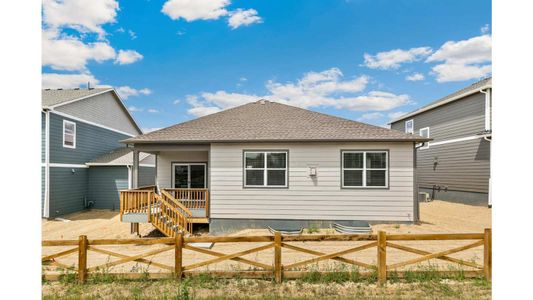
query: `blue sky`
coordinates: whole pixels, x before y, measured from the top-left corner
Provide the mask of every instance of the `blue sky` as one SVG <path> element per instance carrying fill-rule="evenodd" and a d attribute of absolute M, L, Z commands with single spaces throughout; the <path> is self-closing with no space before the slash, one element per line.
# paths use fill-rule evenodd
<path fill-rule="evenodd" d="M 81 0 L 45 0 L 43 8 L 43 87 L 51 88 L 85 86 L 88 79 L 93 85 L 112 86 L 117 89 L 141 126 L 148 129 L 164 127 L 233 106 L 264 98 L 377 125 L 386 124 L 389 120 L 490 75 L 491 69 L 491 1 L 355 1 L 303 1 L 153 0 L 149 1 Z"/>

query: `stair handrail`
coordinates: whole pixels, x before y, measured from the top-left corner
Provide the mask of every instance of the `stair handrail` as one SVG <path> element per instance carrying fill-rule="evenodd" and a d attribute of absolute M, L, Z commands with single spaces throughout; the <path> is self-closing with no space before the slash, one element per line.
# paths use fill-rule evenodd
<path fill-rule="evenodd" d="M 156 194 L 155 198 L 160 201 L 162 205 L 160 207 L 162 214 L 166 216 L 171 217 L 173 225 L 176 225 L 186 232 L 188 233 L 192 233 L 192 224 L 189 220 L 190 217 L 179 208 L 173 205 L 172 200 L 169 200 L 164 197 L 160 196 Z M 176 232 L 172 231 L 170 232 L 163 232 L 167 235 L 174 236 Z M 173 214 L 169 214 L 164 208 L 168 208 Z M 164 231 L 167 231 L 168 228 L 164 228 Z"/>
<path fill-rule="evenodd" d="M 170 200 L 172 204 L 173 205 L 183 211 L 187 218 L 191 218 L 192 216 L 192 212 L 184 205 L 179 201 L 172 196 L 171 194 L 164 190 L 162 190 L 161 193 L 164 197 L 162 197 L 163 199 L 166 198 Z"/>

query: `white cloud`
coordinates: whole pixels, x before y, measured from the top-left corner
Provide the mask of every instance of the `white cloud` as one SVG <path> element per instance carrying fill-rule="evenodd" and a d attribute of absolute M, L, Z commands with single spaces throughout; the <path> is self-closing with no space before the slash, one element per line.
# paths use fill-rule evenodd
<path fill-rule="evenodd" d="M 178 104 L 182 101 L 179 99 L 177 99 L 173 101 L 173 104 L 177 105 Z"/>
<path fill-rule="evenodd" d="M 86 87 L 87 83 L 90 82 L 91 86 L 95 87 L 99 84 L 99 80 L 98 80 L 91 74 L 67 74 L 47 73 L 43 73 L 42 76 L 42 88 L 50 88 L 54 89 L 59 88 L 74 88 L 82 86 Z"/>
<path fill-rule="evenodd" d="M 359 121 L 368 120 L 373 120 L 381 118 L 384 116 L 382 113 L 378 112 L 374 112 L 370 113 L 366 113 L 360 116 L 362 117 L 358 118 Z"/>
<path fill-rule="evenodd" d="M 152 108 L 151 108 L 147 110 L 149 113 L 158 113 L 159 111 L 159 110 Z"/>
<path fill-rule="evenodd" d="M 45 30 L 42 35 L 42 64 L 50 67 L 56 70 L 67 70 L 71 71 L 78 70 L 85 70 L 87 63 L 91 60 L 98 62 L 102 62 L 107 60 L 114 59 L 116 55 L 115 50 L 106 42 L 98 42 L 86 44 L 75 37 L 69 36 L 60 36 L 58 32 L 53 30 Z"/>
<path fill-rule="evenodd" d="M 210 20 L 217 19 L 228 14 L 228 11 L 224 8 L 231 3 L 229 0 L 169 0 L 163 5 L 162 12 L 170 17 L 171 19 L 176 20 L 182 18 L 189 22 L 197 20 Z"/>
<path fill-rule="evenodd" d="M 365 66 L 372 69 L 395 69 L 399 68 L 402 63 L 407 63 L 411 62 L 418 61 L 426 57 L 432 53 L 432 49 L 429 47 L 420 47 L 416 48 L 412 48 L 408 50 L 397 49 L 383 52 L 380 52 L 375 55 L 371 55 L 367 53 L 364 54 Z"/>
<path fill-rule="evenodd" d="M 119 6 L 118 2 L 114 0 L 43 0 L 43 22 L 50 28 L 57 28 L 66 27 L 75 29 L 81 32 L 92 32 L 96 33 L 101 37 L 106 34 L 102 28 L 103 24 L 116 22 L 115 20 Z"/>
<path fill-rule="evenodd" d="M 491 61 L 492 39 L 490 35 L 483 35 L 460 41 L 449 41 L 444 44 L 437 51 L 427 58 L 426 62 L 444 62 L 437 65 L 432 68 L 433 73 L 437 76 L 437 82 L 459 81 L 480 78 L 488 75 L 491 71 Z"/>
<path fill-rule="evenodd" d="M 128 110 L 131 112 L 142 112 L 143 110 L 144 109 L 137 107 L 133 106 L 129 106 L 131 107 L 128 107 Z"/>
<path fill-rule="evenodd" d="M 409 81 L 417 81 L 424 80 L 425 78 L 425 76 L 421 73 L 413 73 L 413 74 L 406 76 L 406 78 L 405 79 Z"/>
<path fill-rule="evenodd" d="M 187 102 L 193 107 L 187 112 L 196 116 L 200 116 L 258 100 L 262 98 L 304 108 L 315 107 L 331 107 L 339 109 L 383 111 L 389 110 L 411 102 L 408 95 L 398 95 L 391 93 L 379 91 L 372 91 L 364 95 L 354 95 L 363 91 L 369 82 L 369 78 L 365 75 L 349 80 L 343 80 L 343 74 L 339 69 L 333 68 L 320 72 L 308 72 L 299 80 L 295 82 L 281 83 L 270 81 L 266 84 L 267 94 L 261 95 L 234 93 L 219 91 L 213 93 L 205 92 L 198 95 L 188 95 Z"/>
<path fill-rule="evenodd" d="M 241 9 L 237 9 L 237 10 L 231 12 L 228 21 L 228 25 L 233 29 L 235 29 L 241 26 L 247 26 L 256 23 L 260 23 L 262 22 L 262 18 L 256 14 L 258 14 L 258 13 L 255 9 L 251 9 L 245 10 Z"/>
<path fill-rule="evenodd" d="M 141 89 L 137 89 L 127 86 L 121 86 L 116 88 L 116 90 L 121 97 L 124 100 L 132 96 L 149 95 L 153 92 L 150 89 L 146 88 Z"/>
<path fill-rule="evenodd" d="M 143 59 L 143 55 L 142 55 L 136 51 L 132 50 L 119 50 L 119 52 L 116 58 L 115 63 L 117 63 L 121 65 L 134 63 L 135 62 L 139 60 Z"/>
<path fill-rule="evenodd" d="M 490 74 L 492 70 L 492 66 L 490 64 L 484 65 L 470 65 L 460 64 L 446 63 L 435 66 L 432 69 L 435 75 L 436 74 L 438 82 L 463 81 L 473 79 L 478 79 L 486 76 Z"/>
<path fill-rule="evenodd" d="M 150 132 L 162 129 L 163 128 L 142 128 L 143 133 L 145 133 L 145 134 Z"/>
<path fill-rule="evenodd" d="M 137 37 L 136 33 L 134 31 L 130 30 L 128 30 L 128 34 L 130 35 L 131 40 L 135 40 Z"/>
<path fill-rule="evenodd" d="M 385 111 L 390 110 L 403 105 L 410 103 L 410 98 L 407 94 L 398 95 L 391 93 L 379 91 L 372 91 L 365 95 L 348 98 L 342 98 L 337 100 L 335 107 L 339 109 L 347 109 L 361 111 L 370 110 Z"/>
<path fill-rule="evenodd" d="M 402 111 L 398 111 L 396 112 L 392 112 L 387 114 L 388 117 L 392 120 L 396 119 L 406 114 L 407 113 Z"/>
<path fill-rule="evenodd" d="M 481 35 L 482 34 L 487 34 L 490 30 L 489 24 L 486 24 L 480 28 Z"/>

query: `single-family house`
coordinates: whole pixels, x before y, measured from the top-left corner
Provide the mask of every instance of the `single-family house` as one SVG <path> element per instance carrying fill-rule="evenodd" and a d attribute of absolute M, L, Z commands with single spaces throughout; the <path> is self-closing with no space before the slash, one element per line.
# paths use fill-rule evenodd
<path fill-rule="evenodd" d="M 490 167 L 492 128 L 492 78 L 486 78 L 467 87 L 444 97 L 412 112 L 404 115 L 391 122 L 392 129 L 411 134 L 415 134 L 434 139 L 420 146 L 417 151 L 417 178 L 419 191 L 425 197 L 477 205 L 493 205 L 490 196 Z"/>
<path fill-rule="evenodd" d="M 133 152 L 120 141 L 143 133 L 124 105 L 115 90 L 111 88 L 95 88 L 91 89 L 42 89 L 42 125 L 41 129 L 42 137 L 41 149 L 42 159 L 41 173 L 42 177 L 41 209 L 43 217 L 50 218 L 82 210 L 86 208 L 119 208 L 119 191 L 131 187 L 132 177 Z M 155 157 L 143 153 L 140 157 L 141 161 L 139 165 L 140 184 L 147 185 L 153 184 L 155 168 Z"/>
<path fill-rule="evenodd" d="M 208 223 L 211 233 L 227 232 L 242 228 L 265 227 L 321 226 L 335 221 L 412 222 L 419 220 L 414 165 L 415 145 L 429 140 L 422 137 L 265 100 L 260 100 L 124 140 L 134 151 L 134 183 L 138 178 L 139 151 L 156 155 L 156 183 L 159 190 L 144 193 L 132 191 L 121 193 L 121 220 L 130 223 L 151 222 L 165 234 L 172 235 L 178 230 L 189 231 L 191 223 Z M 142 194 L 150 197 L 143 200 L 138 196 Z"/>

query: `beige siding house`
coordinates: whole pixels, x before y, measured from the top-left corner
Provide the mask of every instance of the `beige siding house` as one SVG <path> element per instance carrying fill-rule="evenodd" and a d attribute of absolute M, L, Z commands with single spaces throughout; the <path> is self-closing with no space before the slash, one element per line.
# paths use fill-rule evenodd
<path fill-rule="evenodd" d="M 156 154 L 156 181 L 158 189 L 173 192 L 193 191 L 204 190 L 205 206 L 191 208 L 195 216 L 210 224 L 210 231 L 214 233 L 231 231 L 242 228 L 277 226 L 297 226 L 322 225 L 336 221 L 413 222 L 418 221 L 418 207 L 415 196 L 414 157 L 416 144 L 428 140 L 417 135 L 408 134 L 269 101 L 261 100 L 231 109 L 125 140 L 134 149 L 134 153 L 144 152 Z"/>

